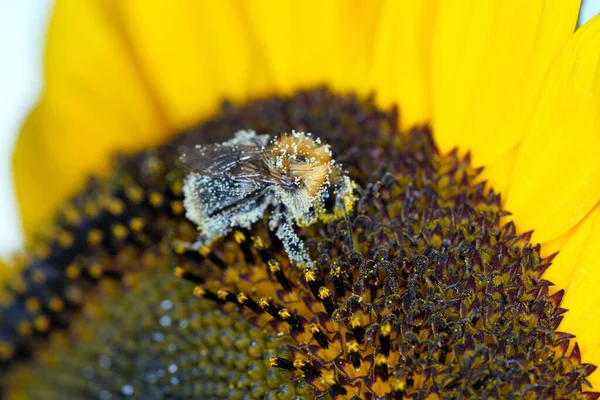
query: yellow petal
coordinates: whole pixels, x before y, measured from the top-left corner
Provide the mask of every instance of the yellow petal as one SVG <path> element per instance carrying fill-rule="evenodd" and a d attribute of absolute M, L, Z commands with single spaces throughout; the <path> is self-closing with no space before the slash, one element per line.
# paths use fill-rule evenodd
<path fill-rule="evenodd" d="M 14 156 L 15 181 L 25 232 L 29 234 L 39 229 L 38 225 L 48 220 L 58 204 L 74 191 L 86 175 L 103 171 L 107 168 L 109 156 L 116 148 L 127 150 L 154 143 L 159 139 L 158 133 L 168 131 L 169 124 L 162 114 L 155 96 L 138 69 L 127 42 L 113 24 L 108 2 L 64 1 L 57 4 L 49 29 L 45 65 L 45 88 L 40 104 L 30 116 L 19 137 Z"/>
<path fill-rule="evenodd" d="M 6 263 L 2 260 L 0 258 L 0 287 L 3 286 L 14 273 L 15 272 L 15 268 L 13 264 L 11 263 Z"/>
<path fill-rule="evenodd" d="M 517 155 L 516 149 L 513 149 L 496 159 L 493 163 L 486 165 L 481 174 L 480 179 L 491 183 L 490 188 L 494 190 L 494 192 L 500 194 L 502 203 L 510 185 L 510 179 L 512 176 Z"/>
<path fill-rule="evenodd" d="M 266 57 L 266 64 L 280 92 L 288 93 L 296 89 L 317 84 L 325 84 L 338 91 L 354 91 L 362 94 L 375 93 L 379 106 L 388 107 L 394 104 L 400 105 L 403 126 L 429 121 L 431 114 L 429 79 L 430 50 L 438 0 L 413 1 L 378 1 L 365 3 L 361 1 L 318 1 L 286 2 L 267 0 L 246 2 L 249 17 Z"/>
<path fill-rule="evenodd" d="M 141 61 L 174 120 L 188 124 L 211 112 L 219 99 L 241 100 L 267 93 L 290 93 L 295 90 L 325 84 L 338 91 L 355 91 L 363 95 L 373 91 L 382 105 L 400 104 L 405 125 L 430 119 L 429 60 L 431 38 L 437 7 L 437 0 L 418 2 L 375 1 L 367 3 L 359 1 L 321 1 L 286 2 L 267 0 L 221 2 L 215 3 L 190 1 L 151 3 L 133 0 L 124 3 L 125 26 Z"/>
<path fill-rule="evenodd" d="M 245 10 L 253 33 L 261 45 L 260 49 L 265 57 L 265 64 L 274 80 L 276 89 L 280 92 L 288 93 L 295 89 L 320 84 L 326 84 L 338 90 L 351 90 L 361 86 L 365 87 L 365 76 L 370 67 L 376 25 L 380 17 L 381 0 L 367 3 L 355 1 L 329 1 L 325 2 L 314 0 L 295 2 L 263 0 L 245 2 Z"/>
<path fill-rule="evenodd" d="M 369 79 L 381 106 L 387 107 L 393 104 L 399 105 L 402 125 L 405 128 L 430 121 L 432 112 L 431 99 L 431 50 L 439 0 L 424 0 L 422 1 L 389 1 L 385 3 L 380 20 L 378 24 L 373 63 Z"/>
<path fill-rule="evenodd" d="M 145 75 L 152 84 L 168 115 L 178 128 L 188 126 L 216 111 L 224 99 L 243 100 L 247 97 L 273 89 L 273 80 L 269 70 L 265 68 L 264 55 L 254 34 L 249 28 L 243 9 L 238 1 L 203 1 L 181 0 L 172 2 L 133 0 L 120 3 L 119 15 L 125 35 L 130 41 Z"/>
<path fill-rule="evenodd" d="M 464 150 L 471 150 L 474 165 L 491 165 L 516 147 L 524 131 L 524 124 L 537 102 L 537 96 L 547 67 L 572 33 L 576 23 L 580 0 L 532 1 L 487 1 L 469 0 L 441 2 L 434 42 L 432 74 L 433 83 L 434 133 L 442 151 L 448 151 L 457 146 Z"/>
<path fill-rule="evenodd" d="M 570 238 L 543 277 L 555 283 L 560 283 L 560 287 L 567 289 L 561 306 L 569 310 L 566 314 L 558 330 L 575 334 L 582 352 L 584 363 L 600 364 L 600 292 L 597 287 L 600 280 L 600 251 L 600 209 L 596 209 L 594 213 L 586 219 Z M 590 380 L 594 388 L 600 387 L 600 374 L 597 372 L 591 375 Z"/>
<path fill-rule="evenodd" d="M 576 32 L 552 66 L 539 96 L 538 105 L 527 127 L 527 133 L 520 146 L 513 177 L 505 207 L 513 213 L 518 227 L 522 231 L 534 229 L 534 241 L 545 242 L 557 238 L 577 224 L 592 208 L 600 198 L 600 17 L 597 17 Z"/>

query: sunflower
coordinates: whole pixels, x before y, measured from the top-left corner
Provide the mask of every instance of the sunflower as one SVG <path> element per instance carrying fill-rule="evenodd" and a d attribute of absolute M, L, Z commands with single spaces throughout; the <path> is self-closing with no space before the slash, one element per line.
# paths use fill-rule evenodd
<path fill-rule="evenodd" d="M 16 394 L 37 379 L 40 397 L 51 398 L 57 382 L 79 396 L 214 396 L 281 396 L 327 395 L 340 397 L 389 394 L 399 398 L 413 394 L 573 396 L 600 386 L 599 374 L 592 372 L 600 361 L 600 296 L 593 286 L 598 274 L 598 165 L 600 17 L 575 30 L 580 1 L 532 2 L 470 1 L 324 2 L 133 2 L 57 1 L 48 32 L 44 94 L 23 127 L 14 156 L 15 178 L 25 231 L 32 245 L 20 263 L 26 265 L 1 298 L 0 354 L 9 365 Z M 215 246 L 192 254 L 176 247 L 177 239 L 193 240 L 194 228 L 183 216 L 180 175 L 172 156 L 180 144 L 221 142 L 245 127 L 272 133 L 302 128 L 323 136 L 363 190 L 348 224 L 331 222 L 301 230 L 317 270 L 295 269 L 264 223 L 229 236 Z M 13 360 L 33 357 L 13 368 Z M 176 280 L 166 272 L 175 264 Z M 172 391 L 182 384 L 187 393 Z"/>

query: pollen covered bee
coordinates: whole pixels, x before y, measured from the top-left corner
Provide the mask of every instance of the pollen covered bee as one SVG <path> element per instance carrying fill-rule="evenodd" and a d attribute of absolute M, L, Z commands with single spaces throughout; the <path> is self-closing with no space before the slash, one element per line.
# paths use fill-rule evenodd
<path fill-rule="evenodd" d="M 294 231 L 295 226 L 306 227 L 318 221 L 325 222 L 341 218 L 353 208 L 356 198 L 354 192 L 357 186 L 334 160 L 329 146 L 308 133 L 294 132 L 273 138 L 268 135 L 257 135 L 252 129 L 235 132 L 234 138 L 224 143 L 183 148 L 180 160 L 183 167 L 189 171 L 184 183 L 184 205 L 187 218 L 198 226 L 199 234 L 196 242 L 190 246 L 195 249 L 211 245 L 215 240 L 226 235 L 233 227 L 248 228 L 267 214 L 269 229 L 281 240 L 290 259 L 298 265 L 313 265 L 303 242 Z"/>

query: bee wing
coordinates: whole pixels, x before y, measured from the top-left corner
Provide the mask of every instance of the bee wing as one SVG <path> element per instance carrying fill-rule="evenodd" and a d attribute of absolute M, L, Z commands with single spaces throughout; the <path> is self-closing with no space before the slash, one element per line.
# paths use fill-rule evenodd
<path fill-rule="evenodd" d="M 218 144 L 202 146 L 183 148 L 179 161 L 182 166 L 189 171 L 207 176 L 218 177 L 226 177 L 231 180 L 256 182 L 265 185 L 283 184 L 285 179 L 282 175 L 268 165 L 269 159 L 261 145 L 237 145 L 233 146 Z"/>
<path fill-rule="evenodd" d="M 231 146 L 219 144 L 183 148 L 179 160 L 180 164 L 188 171 L 209 176 L 218 176 L 223 174 L 245 164 L 259 164 L 263 154 L 262 147 L 250 145 L 241 145 Z"/>

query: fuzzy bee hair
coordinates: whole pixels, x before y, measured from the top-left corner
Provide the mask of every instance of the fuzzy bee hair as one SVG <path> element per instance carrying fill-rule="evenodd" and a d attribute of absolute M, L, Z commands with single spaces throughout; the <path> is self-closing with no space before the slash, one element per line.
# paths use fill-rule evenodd
<path fill-rule="evenodd" d="M 310 134 L 301 132 L 284 133 L 272 139 L 269 135 L 258 135 L 252 129 L 235 132 L 234 138 L 223 143 L 197 146 L 183 149 L 180 161 L 189 172 L 184 181 L 184 204 L 187 218 L 198 226 L 199 236 L 191 248 L 196 249 L 209 245 L 236 227 L 248 229 L 267 214 L 269 227 L 282 242 L 288 255 L 293 262 L 307 266 L 313 265 L 303 243 L 294 230 L 294 226 L 308 226 L 320 220 L 326 221 L 343 217 L 354 206 L 356 185 L 334 160 L 329 146 Z"/>

